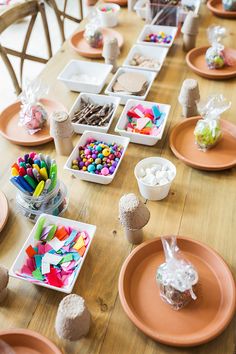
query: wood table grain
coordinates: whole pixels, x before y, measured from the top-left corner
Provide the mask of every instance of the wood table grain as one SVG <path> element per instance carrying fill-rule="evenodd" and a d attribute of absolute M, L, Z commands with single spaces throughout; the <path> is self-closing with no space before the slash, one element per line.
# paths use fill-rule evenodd
<path fill-rule="evenodd" d="M 158 144 L 152 147 L 130 144 L 114 181 L 106 186 L 80 181 L 62 169 L 67 158 L 56 155 L 53 143 L 35 148 L 37 152 L 47 153 L 55 157 L 59 165 L 59 176 L 67 185 L 70 195 L 70 203 L 65 217 L 97 225 L 95 238 L 73 291 L 84 297 L 92 315 L 92 324 L 89 336 L 77 342 L 71 343 L 59 339 L 55 333 L 54 322 L 59 302 L 64 297 L 61 293 L 32 285 L 32 284 L 11 278 L 9 285 L 10 292 L 7 300 L 0 308 L 0 329 L 15 327 L 29 328 L 43 334 L 59 346 L 64 354 L 72 354 L 233 354 L 235 350 L 236 327 L 234 319 L 223 334 L 213 341 L 200 347 L 179 349 L 159 344 L 150 339 L 139 331 L 127 318 L 120 303 L 118 292 L 118 277 L 122 264 L 133 248 L 126 240 L 118 219 L 118 203 L 121 196 L 125 193 L 133 192 L 139 194 L 133 170 L 137 162 L 143 158 L 151 156 L 162 156 L 171 160 L 177 166 L 177 174 L 168 197 L 160 202 L 147 201 L 147 205 L 151 213 L 151 220 L 145 228 L 145 239 L 151 239 L 157 236 L 173 234 L 185 235 L 208 244 L 222 255 L 235 274 L 236 266 L 236 169 L 220 172 L 205 172 L 192 169 L 174 157 L 169 147 L 168 139 L 173 126 L 182 119 L 180 106 L 177 99 L 182 82 L 187 78 L 194 78 L 198 80 L 202 99 L 213 93 L 222 93 L 232 101 L 232 108 L 223 115 L 223 118 L 236 123 L 236 114 L 235 79 L 228 81 L 213 81 L 198 77 L 188 69 L 185 60 L 185 54 L 182 50 L 182 39 L 180 35 L 170 51 L 163 67 L 152 87 L 146 100 L 170 104 L 171 110 L 163 138 Z M 15 190 L 9 183 L 10 166 L 17 156 L 26 153 L 28 149 L 14 145 L 0 137 L 0 187 L 7 195 L 10 206 L 10 218 L 0 237 L 0 262 L 9 268 L 20 250 L 33 225 L 19 214 L 15 206 Z M 66 42 L 61 49 L 48 63 L 40 76 L 43 82 L 50 86 L 49 97 L 60 100 L 69 110 L 77 96 L 76 93 L 69 92 L 67 88 L 57 80 L 57 76 L 70 59 L 82 59 Z M 125 41 L 119 60 L 121 65 L 145 23 L 134 14 L 122 8 L 120 16 L 120 24 L 116 29 L 122 33 Z M 206 5 L 201 5 L 201 24 L 196 46 L 203 46 L 207 44 L 206 28 L 213 23 L 227 26 L 229 33 L 225 43 L 232 48 L 236 48 L 235 21 L 216 18 L 207 10 Z M 121 111 L 121 107 L 109 131 L 114 134 L 114 127 Z M 78 142 L 79 136 L 75 136 L 74 143 Z"/>

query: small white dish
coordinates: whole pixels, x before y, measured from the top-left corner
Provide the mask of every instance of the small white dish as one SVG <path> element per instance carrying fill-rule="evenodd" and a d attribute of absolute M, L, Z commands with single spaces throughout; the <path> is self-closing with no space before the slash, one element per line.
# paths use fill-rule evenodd
<path fill-rule="evenodd" d="M 69 219 L 59 217 L 47 214 L 41 214 L 36 223 L 31 231 L 29 236 L 25 242 L 17 257 L 9 271 L 9 275 L 15 278 L 30 282 L 36 285 L 42 286 L 51 289 L 66 293 L 68 294 L 72 292 L 74 286 L 80 271 L 82 267 L 89 250 L 90 246 L 95 234 L 96 226 L 89 224 L 84 223 Z M 85 231 L 89 234 L 90 238 L 90 243 L 86 246 L 86 250 L 81 260 L 79 265 L 74 271 L 74 277 L 71 283 L 66 286 L 61 288 L 47 284 L 42 281 L 37 281 L 33 282 L 28 278 L 26 278 L 18 274 L 20 270 L 25 263 L 26 255 L 25 251 L 29 245 L 35 246 L 39 241 L 35 240 L 34 236 L 40 221 L 44 216 L 46 219 L 45 226 L 51 225 L 53 224 L 62 226 L 71 227 L 76 230 L 81 231 Z"/>
<path fill-rule="evenodd" d="M 145 100 L 156 76 L 156 72 L 152 71 L 141 70 L 126 68 L 119 68 L 117 72 L 115 74 L 107 87 L 105 91 L 105 94 L 112 96 L 120 97 L 121 99 L 120 104 L 124 106 L 128 99 L 134 99 L 141 100 L 141 101 Z M 148 84 L 145 94 L 141 96 L 124 94 L 117 92 L 113 92 L 112 89 L 113 86 L 117 80 L 118 77 L 122 74 L 128 72 L 136 72 L 140 74 L 141 73 L 146 76 Z"/>
<path fill-rule="evenodd" d="M 137 15 L 141 18 L 145 20 L 146 20 L 147 12 L 147 0 L 139 0 L 135 3 L 134 7 L 134 11 L 135 10 Z"/>
<path fill-rule="evenodd" d="M 163 199 L 166 198 L 169 192 L 172 183 L 176 175 L 176 168 L 174 164 L 170 161 L 164 158 L 158 157 L 150 157 L 142 160 L 138 162 L 138 163 L 135 167 L 134 172 L 138 185 L 140 193 L 144 198 L 149 200 L 158 201 Z M 152 165 L 156 165 L 167 166 L 170 171 L 172 171 L 173 176 L 172 176 L 171 180 L 164 184 L 160 185 L 154 185 L 154 186 L 147 184 L 142 181 L 142 170 L 147 168 L 151 168 Z"/>
<path fill-rule="evenodd" d="M 168 53 L 168 48 L 157 46 L 159 47 L 153 47 L 151 51 L 149 47 L 144 45 L 134 45 L 131 49 L 128 55 L 123 64 L 123 67 L 125 67 L 140 70 L 154 71 L 158 72 L 160 71 L 163 64 Z M 157 59 L 160 64 L 158 68 L 141 67 L 132 65 L 130 63 L 133 58 L 135 54 L 139 54 L 145 57 L 147 57 L 151 59 Z"/>
<path fill-rule="evenodd" d="M 150 25 L 149 25 L 145 25 L 139 36 L 137 40 L 137 43 L 149 46 L 159 46 L 166 47 L 170 48 L 172 45 L 174 41 L 178 28 L 173 26 Z M 170 34 L 172 37 L 172 41 L 169 43 L 159 43 L 149 42 L 145 42 L 145 37 L 150 34 L 152 33 L 156 34 L 159 32 L 163 32 L 167 35 L 169 36 Z"/>
<path fill-rule="evenodd" d="M 81 99 L 88 99 L 97 104 L 101 105 L 110 104 L 112 103 L 114 106 L 114 110 L 110 119 L 109 123 L 105 126 L 95 126 L 83 124 L 75 123 L 71 122 L 75 133 L 79 134 L 83 134 L 84 130 L 96 131 L 100 132 L 107 133 L 115 116 L 118 107 L 120 102 L 120 98 L 103 95 L 94 94 L 86 93 L 80 93 L 76 100 L 75 101 L 69 113 L 70 118 L 72 119 L 74 115 L 74 114 L 79 108 L 81 103 Z"/>
<path fill-rule="evenodd" d="M 71 91 L 82 92 L 96 93 L 100 93 L 104 86 L 108 77 L 108 76 L 112 69 L 112 65 L 110 65 L 94 62 L 75 60 L 71 60 L 59 75 L 57 79 L 63 82 Z M 80 81 L 76 79 L 76 76 L 81 77 Z"/>
<path fill-rule="evenodd" d="M 111 183 L 115 176 L 118 170 L 122 160 L 123 159 L 130 140 L 129 138 L 125 137 L 97 132 L 88 131 L 84 131 L 84 132 L 79 141 L 66 162 L 64 169 L 70 171 L 73 175 L 81 180 L 102 184 L 107 184 Z M 97 140 L 102 141 L 109 144 L 116 143 L 123 146 L 123 152 L 115 170 L 115 172 L 111 175 L 106 176 L 94 174 L 90 173 L 86 171 L 76 170 L 71 168 L 72 161 L 78 157 L 79 146 L 84 146 L 89 138 L 93 138 Z"/>
<path fill-rule="evenodd" d="M 117 26 L 118 22 L 118 15 L 120 11 L 120 7 L 118 4 L 110 3 L 101 3 L 97 8 L 98 17 L 99 17 L 103 28 L 104 27 L 113 27 Z M 101 10 L 105 8 L 107 9 L 111 9 L 111 11 L 103 11 Z"/>
<path fill-rule="evenodd" d="M 150 146 L 154 145 L 162 138 L 170 110 L 171 106 L 166 104 L 162 104 L 158 103 L 145 101 L 146 102 L 141 102 L 138 100 L 129 99 L 131 100 L 128 100 L 123 110 L 121 115 L 115 128 L 115 131 L 119 133 L 121 135 L 130 138 L 130 142 L 138 144 L 146 145 Z M 128 122 L 127 116 L 127 112 L 134 106 L 138 105 L 140 103 L 147 108 L 152 108 L 153 105 L 158 105 L 160 109 L 161 112 L 165 113 L 165 115 L 164 122 L 162 123 L 160 132 L 158 136 L 154 136 L 141 134 L 140 133 L 128 132 L 125 128 Z"/>

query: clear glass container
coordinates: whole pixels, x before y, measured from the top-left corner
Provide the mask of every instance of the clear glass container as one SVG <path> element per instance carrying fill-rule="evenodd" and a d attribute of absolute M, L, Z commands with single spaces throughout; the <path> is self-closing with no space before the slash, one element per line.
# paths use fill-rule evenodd
<path fill-rule="evenodd" d="M 20 212 L 20 213 L 26 217 L 31 221 L 35 223 L 40 215 L 40 214 L 44 213 L 53 215 L 58 216 L 62 215 L 68 207 L 69 200 L 67 188 L 63 182 L 58 180 L 55 188 L 47 194 L 42 196 L 36 197 L 30 196 L 25 194 L 20 191 L 17 192 L 16 196 L 16 200 L 17 208 Z"/>

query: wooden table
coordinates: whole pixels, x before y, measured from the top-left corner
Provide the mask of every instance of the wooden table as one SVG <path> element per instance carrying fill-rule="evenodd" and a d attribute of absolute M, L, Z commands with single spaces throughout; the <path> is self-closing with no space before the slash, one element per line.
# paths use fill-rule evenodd
<path fill-rule="evenodd" d="M 129 320 L 122 309 L 118 294 L 118 277 L 122 264 L 133 248 L 125 239 L 118 218 L 118 203 L 121 196 L 125 193 L 133 192 L 140 195 L 133 172 L 136 163 L 143 158 L 156 155 L 165 157 L 173 161 L 177 168 L 177 175 L 168 198 L 160 202 L 148 201 L 147 205 L 151 213 L 151 219 L 145 230 L 145 239 L 151 239 L 156 236 L 172 234 L 185 235 L 201 241 L 211 246 L 223 256 L 236 274 L 236 239 L 235 235 L 236 225 L 236 169 L 220 172 L 202 172 L 188 167 L 174 157 L 170 150 L 168 140 L 170 132 L 174 125 L 181 120 L 181 108 L 177 100 L 178 94 L 183 80 L 190 77 L 198 79 L 202 98 L 211 93 L 222 93 L 232 101 L 232 107 L 223 118 L 236 122 L 235 80 L 219 82 L 200 78 L 190 71 L 185 62 L 185 54 L 181 49 L 182 40 L 180 36 L 170 51 L 164 66 L 157 78 L 147 98 L 148 100 L 171 104 L 171 111 L 163 138 L 154 148 L 130 144 L 124 159 L 115 179 L 110 185 L 104 186 L 76 180 L 62 168 L 67 158 L 56 156 L 53 143 L 35 149 L 56 157 L 60 168 L 59 177 L 67 184 L 70 194 L 70 203 L 65 217 L 97 225 L 97 230 L 93 244 L 74 288 L 74 292 L 84 297 L 91 312 L 93 321 L 89 336 L 77 342 L 71 343 L 60 340 L 54 331 L 54 322 L 59 302 L 64 297 L 61 293 L 32 285 L 12 278 L 9 285 L 10 294 L 0 311 L 0 328 L 21 327 L 38 331 L 52 340 L 67 354 L 155 354 L 235 354 L 235 319 L 223 334 L 210 343 L 199 347 L 187 349 L 177 349 L 156 343 L 140 332 Z M 26 153 L 28 149 L 13 145 L 0 137 L 1 165 L 0 185 L 8 197 L 11 210 L 9 222 L 0 236 L 0 262 L 9 268 L 20 250 L 32 227 L 31 223 L 21 217 L 15 209 L 15 190 L 9 183 L 10 166 L 17 156 Z M 50 97 L 58 99 L 69 109 L 78 94 L 69 92 L 65 86 L 56 79 L 58 74 L 70 59 L 80 57 L 65 43 L 61 50 L 47 64 L 40 77 L 46 83 L 50 85 Z M 144 24 L 135 14 L 122 9 L 120 17 L 120 24 L 117 28 L 124 36 L 125 42 L 118 64 L 122 63 Z M 202 4 L 201 25 L 197 45 L 202 46 L 207 44 L 206 29 L 212 23 L 225 25 L 232 32 L 236 22 L 215 18 Z M 226 41 L 227 45 L 235 47 L 235 33 L 230 33 Z M 109 132 L 114 133 L 115 121 Z M 75 142 L 80 138 L 76 135 Z"/>

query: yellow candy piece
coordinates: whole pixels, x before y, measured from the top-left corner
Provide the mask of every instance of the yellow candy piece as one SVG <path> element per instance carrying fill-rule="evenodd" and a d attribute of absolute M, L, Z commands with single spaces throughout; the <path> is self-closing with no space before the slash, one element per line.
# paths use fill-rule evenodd
<path fill-rule="evenodd" d="M 12 176 L 18 176 L 19 174 L 18 170 L 14 167 L 11 169 L 11 172 Z"/>
<path fill-rule="evenodd" d="M 102 153 L 104 156 L 108 156 L 110 153 L 110 149 L 104 148 L 106 149 L 103 149 Z"/>
<path fill-rule="evenodd" d="M 42 176 L 44 180 L 47 180 L 48 179 L 48 175 L 47 171 L 45 167 L 44 167 L 42 168 L 41 168 L 39 172 L 41 176 Z"/>
<path fill-rule="evenodd" d="M 82 168 L 83 171 L 86 171 L 87 169 L 86 165 L 85 167 L 84 165 Z"/>

